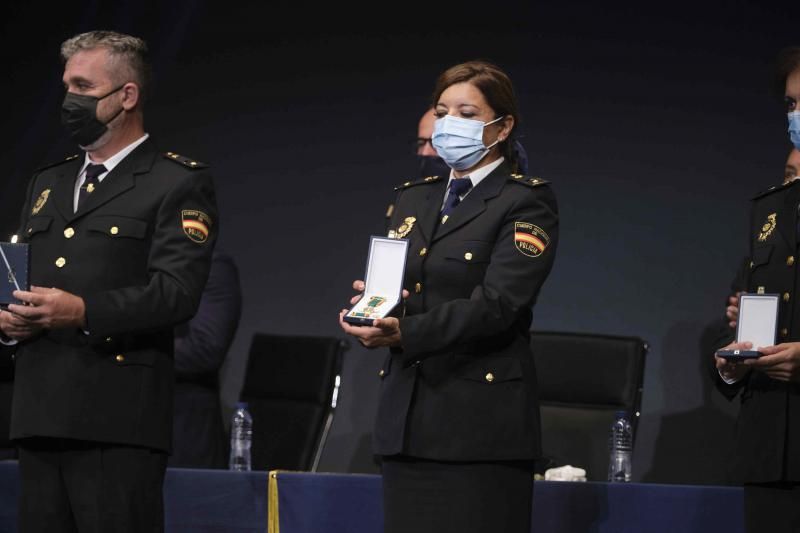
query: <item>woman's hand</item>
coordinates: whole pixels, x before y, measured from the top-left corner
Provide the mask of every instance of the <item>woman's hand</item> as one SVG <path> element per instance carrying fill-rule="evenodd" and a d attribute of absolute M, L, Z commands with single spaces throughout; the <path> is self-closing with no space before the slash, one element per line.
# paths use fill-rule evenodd
<path fill-rule="evenodd" d="M 791 342 L 768 347 L 764 347 L 759 349 L 764 355 L 756 359 L 747 360 L 743 364 L 747 367 L 757 369 L 775 380 L 784 381 L 800 382 L 800 343 L 796 342 Z"/>
<path fill-rule="evenodd" d="M 402 339 L 398 319 L 393 317 L 389 317 L 381 319 L 375 319 L 372 326 L 353 326 L 343 321 L 343 319 L 348 310 L 344 309 L 340 312 L 339 319 L 340 325 L 346 333 L 357 338 L 362 345 L 368 348 L 375 348 L 389 346 L 399 346 Z"/>
<path fill-rule="evenodd" d="M 340 327 L 348 334 L 357 338 L 362 345 L 368 348 L 375 348 L 387 346 L 400 346 L 402 337 L 399 326 L 399 320 L 393 317 L 389 317 L 381 319 L 375 319 L 372 326 L 353 326 L 344 321 L 343 319 L 348 310 L 344 308 L 339 315 L 339 319 Z M 365 284 L 363 280 L 355 280 L 352 285 L 353 289 L 361 293 L 354 296 L 350 299 L 351 305 L 355 305 L 362 297 L 365 288 Z M 407 298 L 409 294 L 408 290 L 403 290 L 402 295 L 403 299 Z"/>
<path fill-rule="evenodd" d="M 751 369 L 741 361 L 729 360 L 715 355 L 716 367 L 724 380 L 736 382 L 742 379 Z M 748 350 L 752 349 L 752 343 L 748 342 L 742 343 L 732 343 L 721 349 L 728 350 Z"/>
<path fill-rule="evenodd" d="M 728 298 L 728 305 L 726 309 L 726 316 L 729 320 L 728 325 L 734 330 L 737 326 L 739 310 L 738 306 L 739 304 L 739 298 L 742 292 L 737 292 Z"/>

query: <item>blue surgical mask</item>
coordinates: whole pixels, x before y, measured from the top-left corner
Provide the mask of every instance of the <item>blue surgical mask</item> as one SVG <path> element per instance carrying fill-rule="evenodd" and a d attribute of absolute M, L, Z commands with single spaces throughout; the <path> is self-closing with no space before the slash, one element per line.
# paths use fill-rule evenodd
<path fill-rule="evenodd" d="M 793 111 L 788 113 L 789 131 L 791 141 L 796 149 L 800 151 L 800 111 Z"/>
<path fill-rule="evenodd" d="M 490 149 L 498 143 L 499 139 L 489 146 L 485 146 L 483 142 L 483 130 L 487 126 L 505 118 L 501 117 L 486 123 L 481 121 L 446 115 L 435 121 L 431 144 L 439 155 L 447 164 L 451 168 L 458 171 L 462 171 L 473 167 L 488 153 Z"/>

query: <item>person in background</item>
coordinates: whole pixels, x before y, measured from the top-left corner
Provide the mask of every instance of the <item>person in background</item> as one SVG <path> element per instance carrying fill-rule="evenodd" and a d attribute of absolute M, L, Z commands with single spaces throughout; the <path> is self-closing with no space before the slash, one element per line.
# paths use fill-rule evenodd
<path fill-rule="evenodd" d="M 749 293 L 776 293 L 781 295 L 778 317 L 778 345 L 754 348 L 750 342 L 729 342 L 724 349 L 758 349 L 764 356 L 740 362 L 730 362 L 715 355 L 716 386 L 728 399 L 741 398 L 730 470 L 735 482 L 744 483 L 746 531 L 750 532 L 800 532 L 800 419 L 797 415 L 800 410 L 800 295 L 795 291 L 800 284 L 798 213 L 800 205 L 800 181 L 791 180 L 781 186 L 775 186 L 753 198 L 751 217 L 749 267 L 744 288 Z M 800 46 L 784 50 L 779 57 L 779 75 L 788 114 L 790 139 L 796 148 L 800 150 Z M 734 332 L 730 330 L 727 341 L 734 339 Z"/>
<path fill-rule="evenodd" d="M 382 459 L 385 533 L 479 532 L 530 533 L 534 463 L 541 454 L 536 376 L 528 339 L 533 306 L 553 264 L 558 238 L 558 216 L 555 195 L 545 180 L 519 174 L 512 138 L 520 119 L 511 79 L 495 65 L 478 61 L 453 66 L 437 79 L 433 100 L 436 119 L 432 136 L 433 147 L 452 170 L 445 176 L 431 176 L 400 186 L 390 226 L 392 235 L 410 240 L 404 278 L 405 307 L 398 316 L 376 320 L 372 326 L 352 327 L 339 316 L 340 327 L 368 348 L 390 348 L 379 376 L 382 382 L 374 436 L 374 450 Z M 353 287 L 363 292 L 364 281 L 355 281 Z"/>
<path fill-rule="evenodd" d="M 216 248 L 213 255 L 209 277 L 203 292 L 197 313 L 190 321 L 175 327 L 175 387 L 173 449 L 168 466 L 191 468 L 226 468 L 228 461 L 228 445 L 223 423 L 219 392 L 219 373 L 235 335 L 241 314 L 242 298 L 238 270 L 232 257 Z"/>

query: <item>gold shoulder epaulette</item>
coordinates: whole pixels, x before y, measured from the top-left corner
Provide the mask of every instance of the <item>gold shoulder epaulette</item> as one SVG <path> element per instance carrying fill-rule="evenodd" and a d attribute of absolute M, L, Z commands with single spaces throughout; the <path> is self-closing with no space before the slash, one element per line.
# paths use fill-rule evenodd
<path fill-rule="evenodd" d="M 394 188 L 395 191 L 401 190 L 418 185 L 437 182 L 442 178 L 439 176 L 429 176 L 422 179 L 414 181 L 408 181 Z"/>
<path fill-rule="evenodd" d="M 530 187 L 536 187 L 550 183 L 550 182 L 539 177 L 520 174 L 512 174 L 508 178 L 512 181 L 526 185 Z"/>
<path fill-rule="evenodd" d="M 37 173 L 39 171 L 45 170 L 49 168 L 55 167 L 68 162 L 73 161 L 80 157 L 80 154 L 74 154 L 60 161 L 44 165 L 36 169 Z"/>
<path fill-rule="evenodd" d="M 188 168 L 197 169 L 208 168 L 207 164 L 194 160 L 173 152 L 165 152 L 164 157 L 182 165 Z"/>

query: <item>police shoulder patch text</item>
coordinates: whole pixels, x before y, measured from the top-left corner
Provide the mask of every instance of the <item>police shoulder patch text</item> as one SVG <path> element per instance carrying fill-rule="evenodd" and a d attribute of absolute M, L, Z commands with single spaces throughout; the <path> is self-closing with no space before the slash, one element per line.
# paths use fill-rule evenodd
<path fill-rule="evenodd" d="M 529 257 L 538 257 L 545 251 L 550 242 L 550 238 L 543 229 L 531 223 L 525 222 L 514 222 L 514 245 L 519 252 Z"/>
<path fill-rule="evenodd" d="M 186 236 L 194 242 L 202 244 L 208 240 L 210 229 L 213 223 L 210 217 L 205 213 L 198 210 L 186 209 L 181 211 L 182 228 Z"/>

